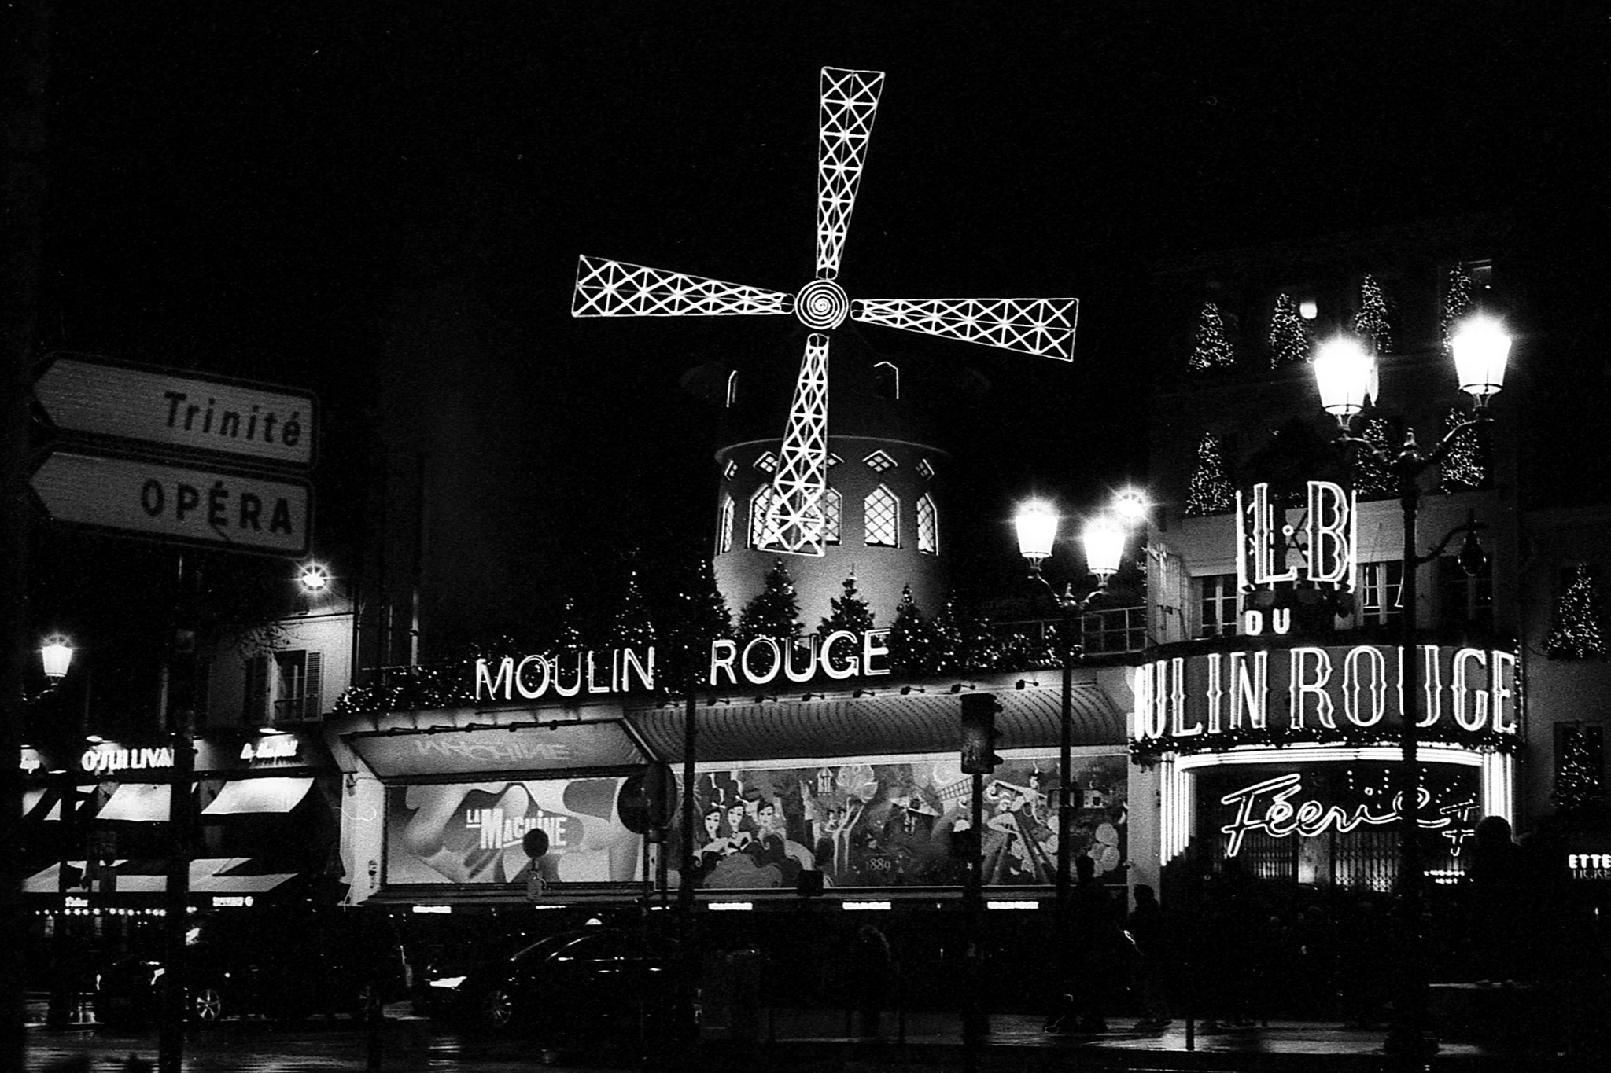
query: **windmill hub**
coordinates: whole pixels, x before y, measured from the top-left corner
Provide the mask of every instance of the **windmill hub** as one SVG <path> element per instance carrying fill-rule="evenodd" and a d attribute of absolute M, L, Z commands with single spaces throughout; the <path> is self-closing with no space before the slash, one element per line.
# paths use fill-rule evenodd
<path fill-rule="evenodd" d="M 795 298 L 794 311 L 799 320 L 807 327 L 816 330 L 826 330 L 838 327 L 846 318 L 849 312 L 849 300 L 844 290 L 834 281 L 825 279 L 815 279 L 802 288 Z"/>

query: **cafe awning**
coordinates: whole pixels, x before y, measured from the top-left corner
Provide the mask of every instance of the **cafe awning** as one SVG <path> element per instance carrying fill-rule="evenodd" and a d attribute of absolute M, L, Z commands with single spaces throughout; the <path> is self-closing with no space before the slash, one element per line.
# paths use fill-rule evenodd
<path fill-rule="evenodd" d="M 253 778 L 234 779 L 225 783 L 213 800 L 201 810 L 202 817 L 233 816 L 259 814 L 281 814 L 290 812 L 306 797 L 313 785 L 313 777 L 266 776 Z"/>
<path fill-rule="evenodd" d="M 24 818 L 39 822 L 58 821 L 62 819 L 60 794 L 56 794 L 48 809 L 39 814 L 35 814 L 42 806 L 48 791 L 41 789 L 24 791 L 22 814 Z"/>
<path fill-rule="evenodd" d="M 167 822 L 169 818 L 169 808 L 172 789 L 168 784 L 152 783 L 121 783 L 96 815 L 97 820 L 112 820 L 134 822 Z"/>

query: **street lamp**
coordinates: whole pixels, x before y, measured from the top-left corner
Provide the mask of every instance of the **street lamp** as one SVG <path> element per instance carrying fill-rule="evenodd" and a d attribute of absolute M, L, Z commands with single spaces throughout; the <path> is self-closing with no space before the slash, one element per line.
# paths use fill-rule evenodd
<path fill-rule="evenodd" d="M 75 650 L 69 639 L 63 635 L 58 634 L 47 637 L 43 640 L 39 651 L 43 673 L 53 687 L 66 677 L 71 665 Z"/>
<path fill-rule="evenodd" d="M 1129 490 L 1118 495 L 1110 512 L 1089 519 L 1081 534 L 1088 572 L 1097 578 L 1096 588 L 1077 596 L 1070 581 L 1060 593 L 1042 575 L 1042 563 L 1050 556 L 1061 518 L 1053 505 L 1038 499 L 1021 504 L 1014 518 L 1020 553 L 1029 565 L 1029 576 L 1043 587 L 1058 608 L 1062 674 L 1060 722 L 1056 897 L 1059 911 L 1066 913 L 1071 904 L 1072 872 L 1072 666 L 1077 653 L 1076 631 L 1094 599 L 1105 592 L 1108 580 L 1119 568 L 1127 535 L 1126 518 L 1138 520 L 1148 512 L 1145 495 Z"/>
<path fill-rule="evenodd" d="M 1417 568 L 1440 556 L 1456 534 L 1466 534 L 1458 562 L 1466 572 L 1481 570 L 1484 558 L 1476 539 L 1474 514 L 1443 537 L 1427 555 L 1420 554 L 1416 529 L 1421 474 L 1444 459 L 1460 434 L 1489 421 L 1488 402 L 1502 387 L 1511 341 L 1499 320 L 1480 313 L 1460 321 L 1450 339 L 1460 389 L 1473 396 L 1473 416 L 1454 425 L 1430 451 L 1419 446 L 1411 429 L 1397 449 L 1354 434 L 1353 422 L 1366 408 L 1379 404 L 1379 383 L 1375 357 L 1356 340 L 1345 336 L 1327 342 L 1317 353 L 1312 365 L 1322 408 L 1335 416 L 1341 429 L 1337 441 L 1352 453 L 1366 455 L 1393 474 L 1401 503 L 1403 522 L 1401 602 L 1403 606 L 1401 652 L 1403 705 L 1398 820 L 1400 827 L 1398 893 L 1406 940 L 1413 945 L 1400 981 L 1402 989 L 1395 1018 L 1383 1046 L 1387 1054 L 1412 1061 L 1424 1059 L 1439 1047 L 1428 1028 L 1429 981 L 1421 949 L 1424 873 L 1419 836 L 1418 706 L 1421 702 L 1416 642 Z"/>
<path fill-rule="evenodd" d="M 297 577 L 298 584 L 305 595 L 315 596 L 327 589 L 331 581 L 331 577 L 327 569 L 321 564 L 314 562 L 309 562 L 300 567 Z"/>

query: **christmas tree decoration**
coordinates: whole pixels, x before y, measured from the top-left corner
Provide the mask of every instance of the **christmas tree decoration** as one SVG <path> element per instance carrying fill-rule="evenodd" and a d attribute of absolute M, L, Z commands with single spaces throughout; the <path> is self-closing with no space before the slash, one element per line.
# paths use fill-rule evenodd
<path fill-rule="evenodd" d="M 1441 491 L 1448 493 L 1480 489 L 1488 485 L 1491 472 L 1491 459 L 1486 438 L 1481 425 L 1469 425 L 1455 436 L 1445 457 L 1440 464 L 1439 483 Z M 1453 428 L 1466 419 L 1462 407 L 1456 406 L 1449 411 L 1444 420 L 1445 429 Z"/>
<path fill-rule="evenodd" d="M 1197 463 L 1191 477 L 1184 514 L 1189 517 L 1203 516 L 1231 511 L 1234 507 L 1235 490 L 1227 474 L 1220 438 L 1206 432 L 1199 443 Z"/>
<path fill-rule="evenodd" d="M 843 582 L 844 595 L 830 600 L 831 614 L 819 622 L 818 635 L 824 637 L 835 631 L 846 630 L 858 635 L 874 627 L 874 616 L 867 603 L 858 593 L 855 583 L 854 570 Z"/>
<path fill-rule="evenodd" d="M 1452 339 L 1457 322 L 1473 309 L 1475 302 L 1476 284 L 1465 271 L 1463 266 L 1457 264 L 1451 270 L 1445 290 L 1440 326 L 1444 354 L 1449 357 L 1453 354 Z"/>
<path fill-rule="evenodd" d="M 559 651 L 581 649 L 587 647 L 587 636 L 582 624 L 581 616 L 574 597 L 567 595 L 563 601 L 559 624 L 555 634 L 553 648 Z"/>
<path fill-rule="evenodd" d="M 1276 297 L 1271 320 L 1268 339 L 1272 367 L 1278 368 L 1289 364 L 1309 362 L 1311 341 L 1308 326 L 1300 314 L 1297 304 L 1290 295 L 1283 293 Z"/>
<path fill-rule="evenodd" d="M 1365 421 L 1360 437 L 1370 442 L 1374 448 L 1352 452 L 1351 465 L 1353 491 L 1360 500 L 1376 500 L 1398 496 L 1398 480 L 1386 460 L 1392 456 L 1391 427 L 1389 420 L 1379 417 L 1371 417 Z"/>
<path fill-rule="evenodd" d="M 1194 348 L 1188 366 L 1191 372 L 1202 372 L 1217 369 L 1228 369 L 1234 367 L 1236 359 L 1233 345 L 1227 333 L 1222 312 L 1215 302 L 1205 302 L 1200 312 L 1195 337 Z"/>
<path fill-rule="evenodd" d="M 964 670 L 962 635 L 962 614 L 955 591 L 948 595 L 944 608 L 930 623 L 932 674 L 956 674 Z"/>
<path fill-rule="evenodd" d="M 1388 317 L 1388 306 L 1381 285 L 1373 276 L 1366 274 L 1361 281 L 1360 307 L 1354 317 L 1353 327 L 1355 332 L 1374 347 L 1377 354 L 1386 354 L 1392 351 L 1391 329 Z"/>
<path fill-rule="evenodd" d="M 1078 305 L 1077 299 L 851 298 L 836 280 L 885 78 L 883 72 L 822 67 L 820 73 L 815 276 L 793 294 L 584 255 L 579 260 L 572 309 L 574 317 L 728 315 L 794 316 L 807 330 L 770 499 L 762 526 L 762 547 L 790 554 L 824 556 L 828 535 L 823 503 L 829 459 L 828 403 L 830 334 L 850 320 L 1071 362 Z"/>
<path fill-rule="evenodd" d="M 737 638 L 741 645 L 757 637 L 769 637 L 781 640 L 790 640 L 801 635 L 802 625 L 797 620 L 799 611 L 797 594 L 784 561 L 779 558 L 765 576 L 763 590 L 754 597 L 742 611 L 737 630 Z"/>
<path fill-rule="evenodd" d="M 1598 725 L 1578 723 L 1558 725 L 1558 743 L 1552 800 L 1561 812 L 1574 812 L 1604 800 L 1604 781 L 1603 728 Z"/>
<path fill-rule="evenodd" d="M 685 683 L 689 672 L 697 674 L 705 662 L 711 641 L 732 636 L 732 617 L 725 599 L 717 587 L 709 559 L 700 558 L 673 596 L 669 605 L 664 660 L 666 669 L 665 680 L 670 683 Z"/>
<path fill-rule="evenodd" d="M 625 557 L 627 572 L 618 609 L 612 621 L 608 636 L 608 643 L 614 647 L 646 647 L 653 644 L 655 639 L 655 629 L 641 588 L 636 561 L 636 552 L 630 552 Z"/>
<path fill-rule="evenodd" d="M 897 668 L 909 674 L 933 674 L 934 644 L 930 627 L 913 597 L 909 587 L 905 585 L 888 638 L 891 662 Z"/>
<path fill-rule="evenodd" d="M 1589 564 L 1578 564 L 1569 583 L 1556 602 L 1545 645 L 1547 656 L 1552 659 L 1604 659 L 1608 656 L 1605 599 Z"/>

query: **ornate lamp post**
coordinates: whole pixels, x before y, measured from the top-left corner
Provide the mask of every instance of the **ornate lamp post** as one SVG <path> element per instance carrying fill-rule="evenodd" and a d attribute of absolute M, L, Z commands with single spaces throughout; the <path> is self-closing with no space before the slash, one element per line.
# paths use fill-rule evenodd
<path fill-rule="evenodd" d="M 1077 654 L 1077 631 L 1093 600 L 1105 592 L 1108 580 L 1118 569 L 1128 534 L 1125 522 L 1144 518 L 1148 502 L 1139 492 L 1123 492 L 1117 497 L 1110 513 L 1096 516 L 1087 523 L 1081 535 L 1088 573 L 1098 578 L 1096 588 L 1077 596 L 1070 581 L 1060 593 L 1042 575 L 1042 563 L 1050 556 L 1061 519 L 1052 505 L 1037 499 L 1025 503 L 1017 510 L 1015 521 L 1020 553 L 1028 563 L 1030 577 L 1041 585 L 1058 607 L 1060 656 L 1062 670 L 1060 723 L 1056 898 L 1059 912 L 1066 912 L 1071 904 L 1072 874 L 1071 836 L 1072 832 L 1072 667 Z"/>
<path fill-rule="evenodd" d="M 1394 474 L 1403 518 L 1401 661 L 1402 665 L 1401 764 L 1398 795 L 1399 849 L 1398 896 L 1409 950 L 1395 1017 L 1383 1046 L 1387 1054 L 1413 1062 L 1427 1057 L 1439 1047 L 1428 1026 L 1429 982 L 1423 956 L 1424 866 L 1419 837 L 1419 771 L 1417 726 L 1421 687 L 1416 645 L 1417 574 L 1420 566 L 1440 556 L 1456 533 L 1466 533 L 1459 563 L 1468 573 L 1482 568 L 1481 548 L 1476 545 L 1474 517 L 1444 536 L 1426 556 L 1419 553 L 1417 527 L 1421 473 L 1442 461 L 1463 431 L 1489 422 L 1488 401 L 1502 387 L 1511 340 L 1498 320 L 1479 313 L 1461 322 L 1451 340 L 1459 387 L 1474 398 L 1473 416 L 1454 425 L 1431 450 L 1420 447 L 1410 429 L 1402 446 L 1390 449 L 1354 433 L 1354 419 L 1379 400 L 1379 382 L 1375 356 L 1355 340 L 1344 336 L 1326 343 L 1316 355 L 1312 367 L 1323 410 L 1336 416 L 1341 430 L 1337 440 L 1350 451 L 1371 457 Z"/>
<path fill-rule="evenodd" d="M 43 672 L 53 689 L 67 675 L 72 663 L 75 650 L 69 639 L 57 633 L 44 639 L 39 650 Z"/>

